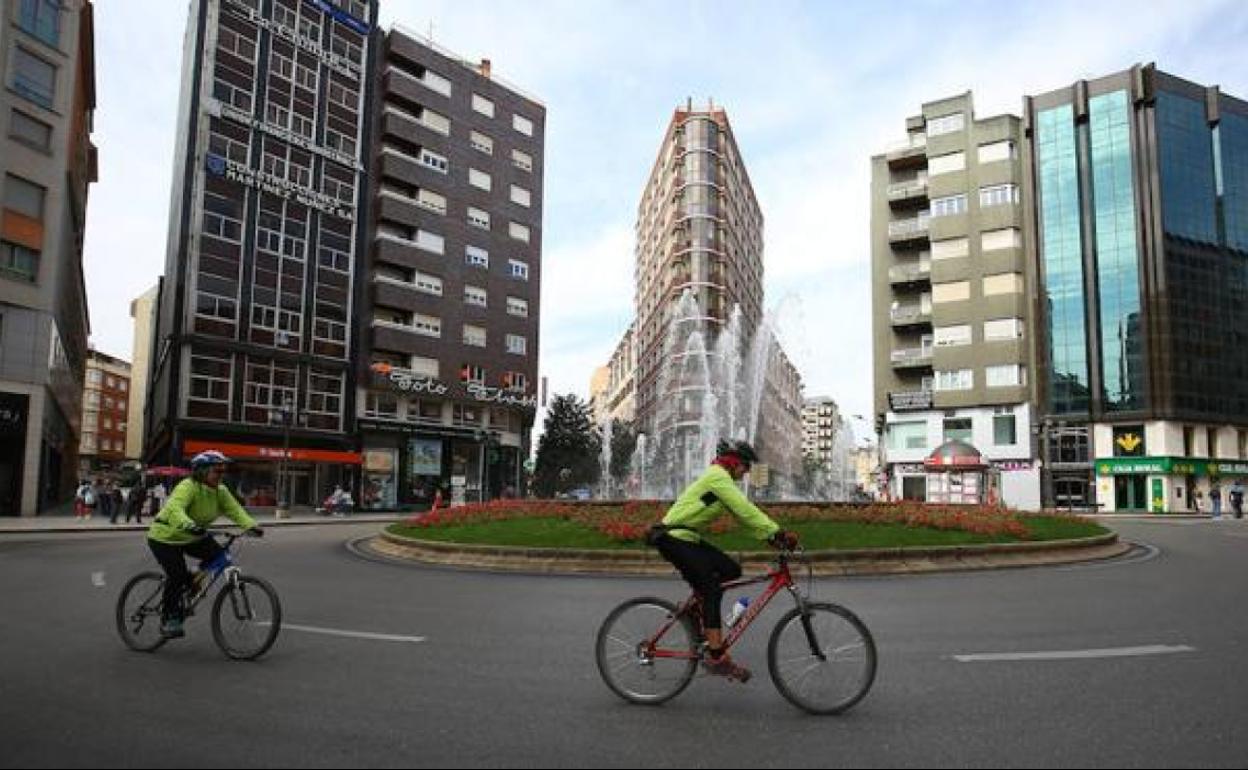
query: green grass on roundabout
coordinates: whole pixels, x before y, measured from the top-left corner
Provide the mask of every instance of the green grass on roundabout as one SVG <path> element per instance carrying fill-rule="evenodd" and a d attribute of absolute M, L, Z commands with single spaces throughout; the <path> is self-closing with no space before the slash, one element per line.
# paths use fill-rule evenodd
<path fill-rule="evenodd" d="M 1025 515 L 999 508 L 919 505 L 904 503 L 862 506 L 828 505 L 781 505 L 764 508 L 785 528 L 797 532 L 805 548 L 814 551 L 855 549 L 906 548 L 1066 540 L 1093 537 L 1110 531 L 1091 520 L 1065 515 Z M 661 518 L 665 505 L 655 503 L 614 506 L 525 501 L 448 509 L 392 525 L 387 530 L 396 535 L 421 540 L 477 545 L 575 549 L 636 549 L 645 547 L 641 539 L 648 524 Z M 727 551 L 763 550 L 766 546 L 735 525 L 730 515 L 723 515 L 708 539 Z"/>

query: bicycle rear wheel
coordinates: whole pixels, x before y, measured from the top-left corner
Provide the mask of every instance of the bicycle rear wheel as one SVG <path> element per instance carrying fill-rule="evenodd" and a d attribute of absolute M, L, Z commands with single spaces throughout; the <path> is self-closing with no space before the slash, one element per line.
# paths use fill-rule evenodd
<path fill-rule="evenodd" d="M 123 642 L 133 650 L 147 652 L 154 651 L 168 641 L 161 633 L 164 575 L 155 571 L 139 573 L 127 582 L 119 595 L 116 607 L 116 625 Z"/>
<path fill-rule="evenodd" d="M 251 576 L 240 576 L 235 580 L 228 580 L 217 595 L 212 609 L 212 631 L 217 644 L 228 657 L 238 660 L 252 660 L 264 654 L 274 643 L 280 630 L 281 618 L 281 606 L 275 589 L 265 580 Z"/>
<path fill-rule="evenodd" d="M 869 630 L 850 610 L 830 603 L 807 603 L 805 618 L 799 608 L 792 609 L 779 620 L 771 635 L 768 648 L 769 671 L 777 688 L 783 696 L 796 706 L 810 713 L 826 715 L 842 713 L 856 704 L 866 695 L 873 683 L 877 664 L 876 648 Z"/>
<path fill-rule="evenodd" d="M 699 641 L 692 620 L 687 616 L 676 617 L 677 606 L 663 599 L 644 597 L 627 601 L 614 609 L 604 621 L 597 635 L 596 648 L 597 665 L 603 680 L 612 691 L 629 702 L 648 705 L 657 705 L 675 697 L 687 687 L 696 673 Z"/>

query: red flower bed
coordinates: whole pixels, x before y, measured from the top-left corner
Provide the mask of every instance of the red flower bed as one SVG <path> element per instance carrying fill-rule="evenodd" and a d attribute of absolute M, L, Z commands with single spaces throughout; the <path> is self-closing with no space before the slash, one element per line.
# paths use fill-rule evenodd
<path fill-rule="evenodd" d="M 938 505 L 905 501 L 894 503 L 849 504 L 799 504 L 788 503 L 765 506 L 765 511 L 783 525 L 792 525 L 807 522 L 830 521 L 963 531 L 990 536 L 1011 535 L 1025 540 L 1031 534 L 1016 512 L 997 506 L 972 506 Z M 497 500 L 489 502 L 436 510 L 408 519 L 407 525 L 424 528 L 486 523 L 521 518 L 553 518 L 576 522 L 596 530 L 617 541 L 641 541 L 648 527 L 662 518 L 669 504 L 662 501 L 630 501 L 617 504 L 574 503 L 546 500 Z M 711 527 L 711 533 L 722 533 L 735 528 L 736 522 L 730 514 L 716 520 Z"/>

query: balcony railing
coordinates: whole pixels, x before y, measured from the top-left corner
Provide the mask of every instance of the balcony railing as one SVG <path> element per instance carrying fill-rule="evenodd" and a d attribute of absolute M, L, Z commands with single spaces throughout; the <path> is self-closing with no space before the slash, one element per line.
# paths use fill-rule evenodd
<path fill-rule="evenodd" d="M 921 282 L 930 280 L 931 272 L 930 263 L 911 263 L 890 267 L 889 272 L 890 283 L 896 284 Z"/>
<path fill-rule="evenodd" d="M 892 411 L 898 412 L 930 409 L 933 403 L 932 390 L 889 392 L 889 406 Z"/>
<path fill-rule="evenodd" d="M 901 368 L 931 366 L 932 362 L 932 349 L 929 345 L 924 347 L 899 349 L 891 351 L 891 361 L 893 368 Z"/>
<path fill-rule="evenodd" d="M 890 315 L 891 320 L 894 325 L 901 325 L 912 324 L 930 321 L 931 315 L 931 310 L 920 305 L 908 305 L 891 308 Z"/>
<path fill-rule="evenodd" d="M 925 212 L 916 217 L 888 222 L 888 234 L 891 241 L 902 240 L 908 240 L 926 236 L 929 228 L 929 214 Z"/>
<path fill-rule="evenodd" d="M 890 201 L 897 201 L 920 196 L 926 196 L 928 188 L 928 179 L 925 177 L 892 184 L 887 187 L 887 196 Z"/>

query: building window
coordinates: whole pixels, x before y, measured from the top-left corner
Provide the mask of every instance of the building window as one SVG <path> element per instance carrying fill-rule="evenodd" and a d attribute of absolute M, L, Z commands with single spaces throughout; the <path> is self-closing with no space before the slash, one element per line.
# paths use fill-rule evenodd
<path fill-rule="evenodd" d="M 449 135 L 451 126 L 449 118 L 428 108 L 421 108 L 419 116 L 419 122 L 426 127 L 445 136 Z"/>
<path fill-rule="evenodd" d="M 965 123 L 964 114 L 959 112 L 948 115 L 931 118 L 926 121 L 926 133 L 928 137 L 957 132 L 963 130 Z"/>
<path fill-rule="evenodd" d="M 994 411 L 993 421 L 994 437 L 994 444 L 998 446 L 1009 446 L 1017 443 L 1017 421 L 1015 413 L 1011 407 L 996 407 Z"/>
<path fill-rule="evenodd" d="M 478 247 L 470 245 L 466 247 L 466 256 L 465 261 L 467 265 L 475 267 L 485 268 L 489 268 L 489 255 L 486 250 Z"/>
<path fill-rule="evenodd" d="M 441 318 L 419 314 L 415 314 L 413 318 L 413 327 L 417 333 L 424 336 L 437 337 L 441 338 Z"/>
<path fill-rule="evenodd" d="M 981 251 L 986 252 L 1003 249 L 1022 248 L 1022 240 L 1021 231 L 1016 228 L 1004 228 L 981 233 Z"/>
<path fill-rule="evenodd" d="M 1018 364 L 988 366 L 985 370 L 986 386 L 990 388 L 1020 386 L 1024 384 L 1024 368 Z"/>
<path fill-rule="evenodd" d="M 438 235 L 424 230 L 418 230 L 415 243 L 418 248 L 435 253 L 440 255 L 444 253 L 445 244 L 443 236 Z"/>
<path fill-rule="evenodd" d="M 506 310 L 509 315 L 520 317 L 528 317 L 528 304 L 526 300 L 519 298 L 508 296 L 506 304 Z"/>
<path fill-rule="evenodd" d="M 7 278 L 34 283 L 37 279 L 39 260 L 39 252 L 5 241 L 0 241 L 0 275 Z"/>
<path fill-rule="evenodd" d="M 38 105 L 48 109 L 54 109 L 57 71 L 55 66 L 32 54 L 20 47 L 16 47 L 13 56 L 13 73 L 12 88 L 22 97 Z"/>
<path fill-rule="evenodd" d="M 514 149 L 510 152 L 513 166 L 519 169 L 527 172 L 531 172 L 533 167 L 533 162 L 532 157 L 528 154 L 519 150 Z"/>
<path fill-rule="evenodd" d="M 979 188 L 979 204 L 981 208 L 993 206 L 1015 204 L 1019 202 L 1019 194 L 1017 185 L 1011 184 L 1005 184 Z"/>
<path fill-rule="evenodd" d="M 52 130 L 51 126 L 24 113 L 17 110 L 12 110 L 9 129 L 10 138 L 35 149 L 45 152 L 50 151 Z"/>
<path fill-rule="evenodd" d="M 935 304 L 968 300 L 970 297 L 970 285 L 969 281 L 959 281 L 955 282 L 934 284 L 932 294 L 932 303 Z"/>
<path fill-rule="evenodd" d="M 488 117 L 493 118 L 495 113 L 493 101 L 476 93 L 472 93 L 471 105 L 473 110 Z"/>
<path fill-rule="evenodd" d="M 525 374 L 518 372 L 509 371 L 504 373 L 502 381 L 505 389 L 513 391 L 524 392 L 527 388 L 527 380 Z"/>
<path fill-rule="evenodd" d="M 928 448 L 927 429 L 927 424 L 924 420 L 916 422 L 901 422 L 889 424 L 886 429 L 887 433 L 887 447 L 894 450 L 915 449 L 924 449 Z"/>
<path fill-rule="evenodd" d="M 488 307 L 488 294 L 485 288 L 469 285 L 465 285 L 464 290 L 464 301 L 467 304 L 483 307 Z"/>
<path fill-rule="evenodd" d="M 934 383 L 934 390 L 941 391 L 972 390 L 974 386 L 973 369 L 961 369 L 959 370 L 943 370 L 937 371 Z"/>
<path fill-rule="evenodd" d="M 526 243 L 530 243 L 530 230 L 527 226 L 514 222 L 509 222 L 509 234 L 512 238 Z"/>
<path fill-rule="evenodd" d="M 972 443 L 973 439 L 973 423 L 971 418 L 944 418 L 943 423 L 943 435 L 944 441 L 949 441 L 956 440 L 968 443 Z"/>
<path fill-rule="evenodd" d="M 529 190 L 514 184 L 510 186 L 510 198 L 512 202 L 527 208 L 531 205 L 531 196 Z"/>
<path fill-rule="evenodd" d="M 487 343 L 487 332 L 485 328 L 467 324 L 463 325 L 462 340 L 463 344 L 478 347 L 486 347 Z"/>
<path fill-rule="evenodd" d="M 471 185 L 485 191 L 490 191 L 492 188 L 492 179 L 489 174 L 474 168 L 470 168 L 468 180 Z"/>
<path fill-rule="evenodd" d="M 527 354 L 527 338 L 521 335 L 506 334 L 506 349 L 508 353 L 523 355 Z"/>
<path fill-rule="evenodd" d="M 968 255 L 969 251 L 969 245 L 968 238 L 962 237 L 960 238 L 934 241 L 931 245 L 931 260 L 936 261 L 940 260 L 964 257 Z"/>
<path fill-rule="evenodd" d="M 1017 339 L 1023 337 L 1023 322 L 1020 318 L 991 319 L 984 323 L 984 341 L 997 341 Z"/>
<path fill-rule="evenodd" d="M 191 355 L 190 387 L 189 396 L 191 400 L 205 401 L 226 404 L 230 404 L 230 387 L 232 375 L 232 359 L 198 355 Z"/>
<path fill-rule="evenodd" d="M 467 220 L 469 224 L 480 229 L 489 230 L 491 225 L 490 215 L 489 212 L 471 206 L 467 208 Z"/>
<path fill-rule="evenodd" d="M 1023 290 L 1023 275 L 1018 273 L 1006 273 L 1002 274 L 992 275 L 983 277 L 983 292 L 984 296 L 1007 294 L 1021 294 Z"/>
<path fill-rule="evenodd" d="M 964 193 L 955 195 L 933 199 L 931 203 L 930 214 L 932 218 L 944 216 L 950 216 L 959 214 L 963 214 L 967 212 L 967 197 Z"/>
<path fill-rule="evenodd" d="M 365 398 L 364 413 L 365 417 L 385 419 L 398 419 L 398 400 L 396 394 L 385 392 L 380 393 L 374 392 L 367 392 Z"/>
<path fill-rule="evenodd" d="M 487 135 L 481 133 L 474 130 L 470 132 L 469 143 L 475 149 L 488 155 L 493 155 L 493 139 Z"/>
<path fill-rule="evenodd" d="M 1194 443 L 1195 429 L 1186 425 L 1183 429 L 1184 449 L 1184 457 L 1194 457 Z"/>
<path fill-rule="evenodd" d="M 448 172 L 449 165 L 447 159 L 441 155 L 424 148 L 421 148 L 418 156 L 418 160 L 420 164 L 444 174 Z"/>
<path fill-rule="evenodd" d="M 410 369 L 415 373 L 422 376 L 433 378 L 439 377 L 439 359 L 420 356 L 412 356 L 410 362 Z"/>
<path fill-rule="evenodd" d="M 63 0 L 21 0 L 18 18 L 18 26 L 43 42 L 55 48 L 59 46 L 60 28 L 60 11 Z"/>
<path fill-rule="evenodd" d="M 4 208 L 33 220 L 42 221 L 43 210 L 46 188 L 11 174 L 5 174 Z"/>
<path fill-rule="evenodd" d="M 955 152 L 933 157 L 929 159 L 929 176 L 935 176 L 941 174 L 965 170 L 965 153 L 961 151 Z"/>
<path fill-rule="evenodd" d="M 520 280 L 527 281 L 529 276 L 529 268 L 527 263 L 512 259 L 508 261 L 508 272 L 510 277 Z"/>
<path fill-rule="evenodd" d="M 934 346 L 939 347 L 946 347 L 968 345 L 972 343 L 971 327 L 967 325 L 957 325 L 953 326 L 939 327 L 934 328 Z"/>
<path fill-rule="evenodd" d="M 532 121 L 517 114 L 513 116 L 513 128 L 520 133 L 526 136 L 533 136 L 534 125 Z"/>
<path fill-rule="evenodd" d="M 461 369 L 460 376 L 461 382 L 483 384 L 486 379 L 486 370 L 482 366 L 466 364 Z"/>
<path fill-rule="evenodd" d="M 442 297 L 443 291 L 443 284 L 442 279 L 436 276 L 417 271 L 414 277 L 414 284 L 420 292 Z"/>
<path fill-rule="evenodd" d="M 1015 156 L 1015 149 L 1013 140 L 1006 140 L 980 145 L 978 148 L 978 163 L 983 164 L 1004 160 L 1012 160 Z"/>
<path fill-rule="evenodd" d="M 447 209 L 447 199 L 442 195 L 427 189 L 422 188 L 418 190 L 416 201 L 419 206 L 436 213 L 444 215 Z"/>

